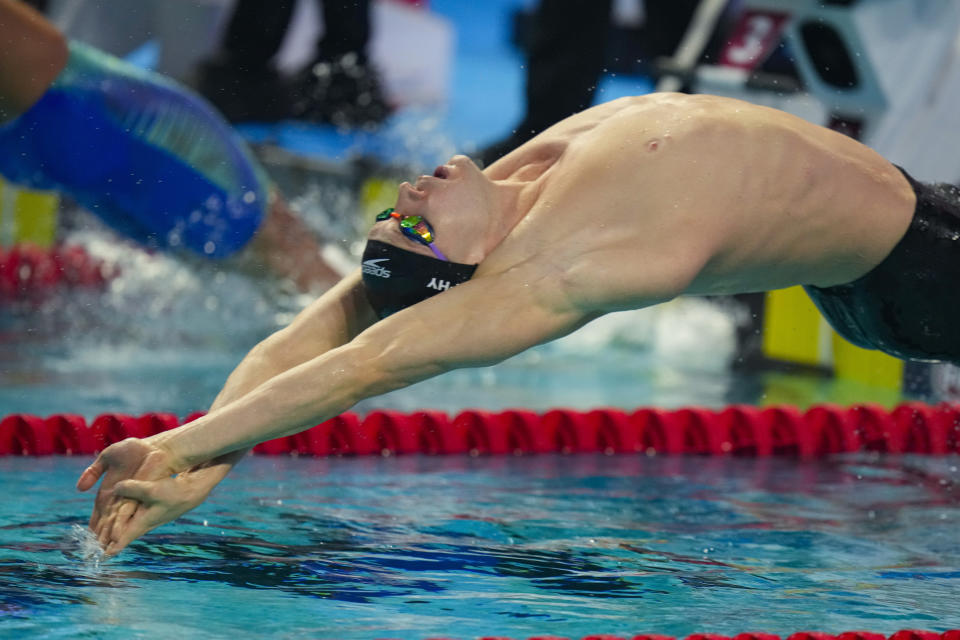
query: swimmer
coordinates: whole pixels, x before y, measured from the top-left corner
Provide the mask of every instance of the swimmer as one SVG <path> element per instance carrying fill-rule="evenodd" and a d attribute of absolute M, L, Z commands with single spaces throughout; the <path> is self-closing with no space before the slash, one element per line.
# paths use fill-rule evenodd
<path fill-rule="evenodd" d="M 163 76 L 145 71 L 83 44 L 70 42 L 41 15 L 18 0 L 0 1 L 0 175 L 30 189 L 56 190 L 67 194 L 119 232 L 149 247 L 184 250 L 205 258 L 216 259 L 238 256 L 230 261 L 246 271 L 266 271 L 293 282 L 302 291 L 329 287 L 341 278 L 325 261 L 317 239 L 271 184 L 243 141 L 205 101 Z"/>
<path fill-rule="evenodd" d="M 855 342 L 906 358 L 960 361 L 960 306 L 953 301 L 960 261 L 960 193 L 919 183 L 860 142 L 779 111 L 731 99 L 703 95 L 657 94 L 611 101 L 563 120 L 482 171 L 464 155 L 399 188 L 395 211 L 385 211 L 370 232 L 362 267 L 310 306 L 292 324 L 256 347 L 231 375 L 209 415 L 153 438 L 125 440 L 106 449 L 79 478 L 78 489 L 87 490 L 103 477 L 90 525 L 112 555 L 139 536 L 197 505 L 247 448 L 265 440 L 293 434 L 348 410 L 357 402 L 458 368 L 489 365 L 566 334 L 607 313 L 650 306 L 687 294 L 736 294 L 804 284 L 835 326 Z"/>

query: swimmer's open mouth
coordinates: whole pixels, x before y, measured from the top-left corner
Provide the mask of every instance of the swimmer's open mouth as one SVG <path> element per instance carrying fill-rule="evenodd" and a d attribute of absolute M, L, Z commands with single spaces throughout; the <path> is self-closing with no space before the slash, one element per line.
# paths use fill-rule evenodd
<path fill-rule="evenodd" d="M 444 166 L 438 166 L 435 170 L 433 174 L 435 178 L 443 179 L 447 178 L 449 174 L 447 168 Z"/>

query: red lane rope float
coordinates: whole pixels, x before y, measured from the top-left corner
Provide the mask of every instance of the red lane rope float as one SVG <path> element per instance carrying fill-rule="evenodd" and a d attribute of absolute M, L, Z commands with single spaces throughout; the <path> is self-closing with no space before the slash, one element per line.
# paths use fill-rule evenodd
<path fill-rule="evenodd" d="M 394 411 L 375 411 L 363 417 L 348 412 L 300 433 L 256 445 L 254 452 L 269 455 L 395 455 L 418 454 L 525 455 L 548 453 L 584 453 L 763 457 L 781 455 L 809 458 L 837 453 L 864 451 L 941 455 L 960 453 L 960 405 L 907 403 L 890 410 L 874 405 L 859 405 L 848 408 L 820 404 L 803 412 L 787 405 L 761 408 L 737 405 L 718 410 L 692 407 L 673 410 L 643 408 L 629 413 L 615 408 L 582 412 L 555 408 L 542 414 L 522 409 L 493 412 L 470 409 L 452 417 L 436 410 L 406 414 Z M 182 422 L 172 414 L 152 413 L 137 417 L 120 414 L 103 414 L 88 425 L 82 416 L 66 414 L 42 418 L 31 415 L 12 415 L 0 421 L 0 455 L 52 455 L 91 454 L 127 437 L 143 438 L 165 431 L 204 415 L 196 412 Z"/>
<path fill-rule="evenodd" d="M 30 245 L 17 245 L 9 248 L 0 248 L 0 302 L 13 300 L 28 299 L 60 287 L 100 287 L 114 274 L 101 261 L 89 255 L 83 248 L 76 246 L 58 246 L 51 249 L 44 249 Z"/>
<path fill-rule="evenodd" d="M 795 633 L 786 637 L 785 640 L 960 640 L 960 630 L 952 630 L 941 633 L 922 630 L 901 630 L 889 636 L 883 634 L 864 631 L 850 631 L 834 635 L 829 633 L 807 631 Z M 784 640 L 781 636 L 767 633 L 742 633 L 732 636 L 708 633 L 698 633 L 687 636 L 684 640 Z M 625 636 L 605 634 L 595 634 L 582 637 L 581 640 L 678 640 L 672 636 L 653 634 L 640 634 L 632 636 Z M 540 635 L 530 637 L 526 640 L 571 640 L 568 636 Z M 477 640 L 513 640 L 512 638 L 503 636 L 482 636 Z M 455 640 L 448 637 L 432 637 L 424 640 Z"/>

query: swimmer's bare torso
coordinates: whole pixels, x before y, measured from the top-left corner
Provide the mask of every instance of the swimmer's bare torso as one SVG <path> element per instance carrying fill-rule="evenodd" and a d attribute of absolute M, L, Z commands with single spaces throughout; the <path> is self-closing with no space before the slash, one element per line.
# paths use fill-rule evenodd
<path fill-rule="evenodd" d="M 536 202 L 489 259 L 490 266 L 535 258 L 564 278 L 568 292 L 582 309 L 608 310 L 650 304 L 682 293 L 707 294 L 767 290 L 801 283 L 827 286 L 854 280 L 878 264 L 902 237 L 910 222 L 916 199 L 908 183 L 896 168 L 872 150 L 847 137 L 776 110 L 718 97 L 659 94 L 613 101 L 568 118 L 489 167 L 484 173 L 493 180 L 539 180 Z"/>

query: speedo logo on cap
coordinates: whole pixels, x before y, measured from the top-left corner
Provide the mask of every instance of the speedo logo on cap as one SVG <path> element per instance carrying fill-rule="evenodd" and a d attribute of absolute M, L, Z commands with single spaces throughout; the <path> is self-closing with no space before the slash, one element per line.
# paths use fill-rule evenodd
<path fill-rule="evenodd" d="M 376 277 L 387 278 L 391 278 L 391 272 L 384 266 L 379 263 L 390 261 L 389 258 L 383 258 L 379 259 L 373 259 L 362 262 L 362 273 Z"/>

